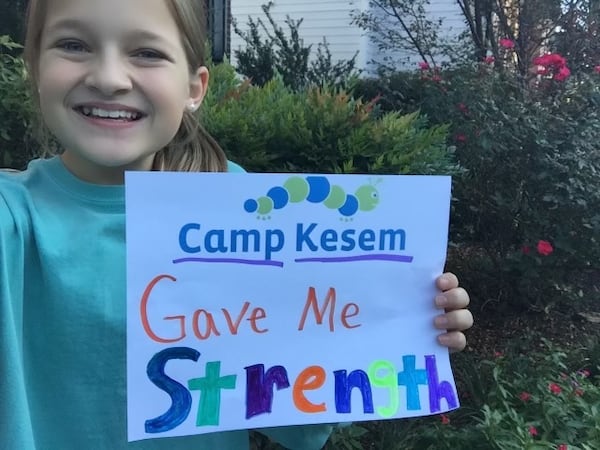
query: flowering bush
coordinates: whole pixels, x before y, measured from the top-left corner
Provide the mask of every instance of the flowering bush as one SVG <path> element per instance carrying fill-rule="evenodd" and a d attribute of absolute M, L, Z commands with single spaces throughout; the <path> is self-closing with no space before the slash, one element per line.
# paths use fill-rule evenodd
<path fill-rule="evenodd" d="M 525 78 L 482 61 L 440 69 L 422 68 L 411 74 L 393 73 L 376 80 L 366 80 L 356 85 L 355 93 L 368 99 L 380 94 L 379 104 L 383 110 L 396 110 L 405 113 L 418 110 L 426 114 L 432 123 L 450 123 L 449 142 L 465 172 L 454 179 L 451 238 L 454 248 L 450 253 L 450 267 L 460 275 L 475 301 L 481 299 L 481 305 L 546 311 L 560 303 L 595 295 L 590 280 L 596 279 L 600 270 L 600 189 L 598 184 L 600 169 L 600 114 L 600 74 L 570 73 L 567 60 L 560 55 L 550 53 L 534 60 L 544 72 Z M 507 41 L 500 46 L 507 52 L 512 51 L 512 46 Z"/>
<path fill-rule="evenodd" d="M 490 444 L 489 448 L 506 449 L 590 449 L 600 448 L 600 417 L 598 407 L 600 403 L 600 379 L 590 376 L 598 371 L 598 362 L 589 360 L 582 351 L 569 355 L 545 341 L 541 341 L 537 351 L 510 355 L 491 361 L 482 362 L 491 370 L 493 383 L 482 409 L 483 417 L 478 418 L 477 429 L 481 430 Z"/>

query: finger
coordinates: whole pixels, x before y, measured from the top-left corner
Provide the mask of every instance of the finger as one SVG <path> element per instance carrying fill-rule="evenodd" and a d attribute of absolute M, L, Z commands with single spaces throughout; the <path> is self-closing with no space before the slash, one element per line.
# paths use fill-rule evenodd
<path fill-rule="evenodd" d="M 473 326 L 473 318 L 472 314 L 469 310 L 464 309 L 447 312 L 447 313 L 435 317 L 434 322 L 435 329 L 443 330 L 464 331 Z"/>
<path fill-rule="evenodd" d="M 465 348 L 467 343 L 465 335 L 459 331 L 453 331 L 439 335 L 437 339 L 440 345 L 447 347 L 451 352 L 456 352 L 461 351 Z"/>
<path fill-rule="evenodd" d="M 459 286 L 459 282 L 457 277 L 453 273 L 447 272 L 438 277 L 436 280 L 436 287 L 442 291 L 445 291 Z"/>
<path fill-rule="evenodd" d="M 465 289 L 458 287 L 460 288 L 454 288 L 437 295 L 435 298 L 435 304 L 437 308 L 442 309 L 450 310 L 466 308 L 470 302 L 470 297 Z"/>

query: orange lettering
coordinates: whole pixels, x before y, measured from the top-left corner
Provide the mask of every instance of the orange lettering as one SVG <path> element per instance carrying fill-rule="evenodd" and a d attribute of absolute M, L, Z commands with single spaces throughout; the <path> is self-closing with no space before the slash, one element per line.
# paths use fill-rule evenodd
<path fill-rule="evenodd" d="M 246 301 L 244 305 L 234 324 L 228 311 L 224 308 L 222 308 L 222 311 L 225 316 L 229 329 L 232 335 L 237 335 L 239 327 L 242 319 L 249 307 L 250 303 Z"/>
<path fill-rule="evenodd" d="M 259 334 L 260 334 L 264 333 L 268 331 L 268 329 L 258 329 L 258 327 L 256 323 L 257 320 L 260 320 L 266 318 L 266 311 L 262 308 L 258 307 L 253 309 L 251 316 L 246 320 L 250 321 L 251 325 L 253 331 Z"/>
<path fill-rule="evenodd" d="M 348 303 L 350 304 L 345 305 L 343 309 L 342 308 L 341 319 L 342 323 L 344 327 L 351 329 L 352 328 L 356 328 L 361 326 L 361 324 L 351 325 L 347 322 L 347 319 L 358 315 L 360 311 L 359 312 L 359 307 L 357 304 L 353 303 Z M 354 312 L 352 313 L 348 313 L 348 311 L 350 307 L 354 307 Z"/>
<path fill-rule="evenodd" d="M 193 319 L 193 331 L 197 338 L 201 340 L 205 340 L 209 338 L 213 333 L 217 336 L 220 336 L 220 333 L 217 328 L 213 317 L 211 313 L 203 309 L 199 309 L 194 312 Z M 200 314 L 204 314 L 206 317 L 206 334 L 202 334 L 198 325 Z"/>
<path fill-rule="evenodd" d="M 158 282 L 166 278 L 174 282 L 177 280 L 174 277 L 169 275 L 160 275 L 156 277 L 149 283 L 144 292 L 140 304 L 140 314 L 143 327 L 147 335 L 153 340 L 160 343 L 173 343 L 182 340 L 185 336 L 185 316 L 177 316 L 165 317 L 164 319 L 168 320 L 179 319 L 180 321 L 180 337 L 169 339 L 160 337 L 154 333 L 149 323 L 147 312 L 147 306 L 151 292 Z"/>
<path fill-rule="evenodd" d="M 326 374 L 323 368 L 319 366 L 310 366 L 302 371 L 298 376 L 293 387 L 293 398 L 296 408 L 301 411 L 307 413 L 326 412 L 326 407 L 325 403 L 315 404 L 311 402 L 305 397 L 304 392 L 306 390 L 313 390 L 321 388 L 325 382 Z"/>
<path fill-rule="evenodd" d="M 298 330 L 303 331 L 309 308 L 312 306 L 314 314 L 315 315 L 317 324 L 321 325 L 326 311 L 331 301 L 331 307 L 329 317 L 329 328 L 332 333 L 334 330 L 334 314 L 336 299 L 336 292 L 334 288 L 330 288 L 325 299 L 325 302 L 321 310 L 318 309 L 318 304 L 314 287 L 310 287 L 309 290 L 307 299 L 300 322 Z"/>

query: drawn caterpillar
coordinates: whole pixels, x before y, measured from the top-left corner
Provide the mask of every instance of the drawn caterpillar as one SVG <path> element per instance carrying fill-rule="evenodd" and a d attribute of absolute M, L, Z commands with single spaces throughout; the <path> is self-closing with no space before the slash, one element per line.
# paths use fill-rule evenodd
<path fill-rule="evenodd" d="M 249 199 L 244 202 L 244 209 L 249 213 L 256 213 L 263 216 L 274 210 L 281 209 L 289 203 L 298 203 L 305 200 L 312 203 L 321 203 L 329 209 L 337 209 L 342 216 L 349 217 L 353 215 L 358 211 L 371 211 L 379 204 L 379 194 L 374 185 L 368 184 L 359 187 L 354 194 L 346 194 L 340 186 L 330 184 L 329 180 L 323 176 L 309 176 L 305 178 L 298 176 L 292 176 L 283 185 L 271 188 L 266 195 L 255 199 Z"/>

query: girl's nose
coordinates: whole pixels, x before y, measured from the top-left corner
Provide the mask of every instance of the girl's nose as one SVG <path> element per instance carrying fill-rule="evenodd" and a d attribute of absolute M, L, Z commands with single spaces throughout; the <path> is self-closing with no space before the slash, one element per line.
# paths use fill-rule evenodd
<path fill-rule="evenodd" d="M 88 74 L 85 80 L 85 85 L 98 91 L 105 95 L 110 96 L 118 93 L 130 91 L 132 87 L 132 83 L 128 69 L 124 61 L 120 58 L 115 56 L 106 55 L 98 58 L 96 62 L 92 65 Z"/>

